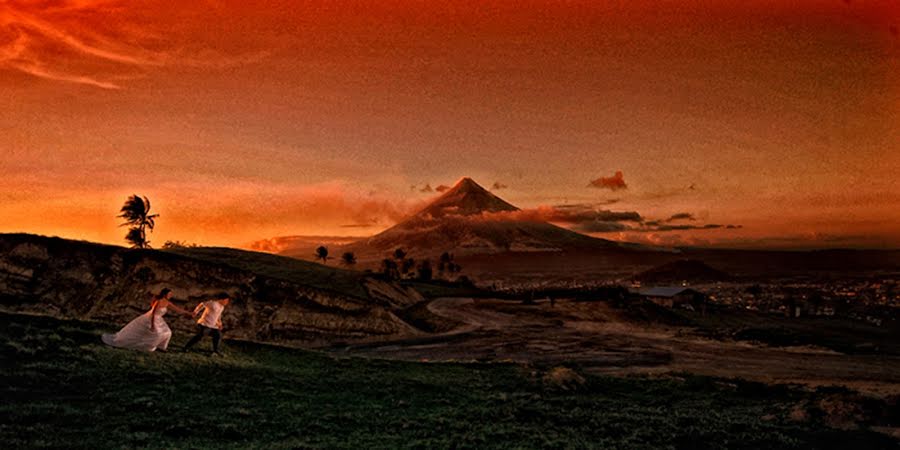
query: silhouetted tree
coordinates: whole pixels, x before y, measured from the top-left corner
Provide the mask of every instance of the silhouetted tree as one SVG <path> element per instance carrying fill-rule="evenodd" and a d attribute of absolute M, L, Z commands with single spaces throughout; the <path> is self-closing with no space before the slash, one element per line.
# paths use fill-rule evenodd
<path fill-rule="evenodd" d="M 428 281 L 432 280 L 433 276 L 433 271 L 432 266 L 430 260 L 427 259 L 420 262 L 417 268 L 417 279 L 423 281 Z"/>
<path fill-rule="evenodd" d="M 356 264 L 357 260 L 356 255 L 352 252 L 346 252 L 342 254 L 341 260 L 342 264 L 346 265 L 347 266 L 352 266 Z"/>
<path fill-rule="evenodd" d="M 194 243 L 190 243 L 185 241 L 175 241 L 167 240 L 162 247 L 164 249 L 195 248 L 200 246 Z"/>
<path fill-rule="evenodd" d="M 144 235 L 140 229 L 135 227 L 136 228 L 130 228 L 126 234 L 125 239 L 127 242 L 131 243 L 133 248 L 145 248 L 150 245 L 146 241 Z"/>
<path fill-rule="evenodd" d="M 327 261 L 329 257 L 329 253 L 327 247 L 323 246 L 319 246 L 316 250 L 315 255 L 316 259 L 318 259 L 322 260 L 323 264 L 327 264 Z"/>
<path fill-rule="evenodd" d="M 451 275 L 459 273 L 463 269 L 459 264 L 455 263 L 453 254 L 445 252 L 440 255 L 438 267 L 438 272 L 442 277 L 445 272 Z"/>
<path fill-rule="evenodd" d="M 392 280 L 399 279 L 400 277 L 399 269 L 397 263 L 393 260 L 389 258 L 385 258 L 382 262 L 381 267 L 381 272 L 387 279 Z"/>
<path fill-rule="evenodd" d="M 401 248 L 397 248 L 394 252 L 393 256 L 395 260 L 401 261 L 405 259 L 408 253 Z"/>
<path fill-rule="evenodd" d="M 155 226 L 155 219 L 160 216 L 157 214 L 150 214 L 151 205 L 148 198 L 139 196 L 135 194 L 129 197 L 121 208 L 120 213 L 117 217 L 126 220 L 119 226 L 129 226 L 130 228 L 125 237 L 126 241 L 132 244 L 133 248 L 149 248 L 150 243 L 147 239 L 146 232 L 147 228 L 152 232 Z"/>
<path fill-rule="evenodd" d="M 412 272 L 416 264 L 415 259 L 412 258 L 402 259 L 400 266 L 401 273 L 405 276 Z"/>
<path fill-rule="evenodd" d="M 438 272 L 440 277 L 443 277 L 444 274 L 452 260 L 452 255 L 447 252 L 445 252 L 440 255 L 438 265 Z"/>

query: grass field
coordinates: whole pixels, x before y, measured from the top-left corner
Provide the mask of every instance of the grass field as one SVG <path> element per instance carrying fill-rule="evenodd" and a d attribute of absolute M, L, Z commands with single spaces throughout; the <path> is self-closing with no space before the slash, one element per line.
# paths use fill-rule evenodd
<path fill-rule="evenodd" d="M 895 327 L 881 327 L 848 318 L 832 317 L 816 317 L 786 318 L 782 316 L 749 311 L 744 311 L 734 308 L 720 308 L 704 316 L 698 313 L 678 310 L 672 312 L 686 320 L 686 324 L 697 327 L 700 332 L 713 337 L 727 337 L 739 340 L 759 342 L 774 346 L 814 345 L 849 354 L 869 354 L 900 355 L 900 330 Z"/>
<path fill-rule="evenodd" d="M 265 253 L 218 247 L 178 247 L 162 251 L 217 264 L 221 264 L 273 278 L 335 292 L 367 300 L 369 295 L 363 284 L 364 273 L 341 268 L 337 259 L 333 259 L 328 265 Z"/>
<path fill-rule="evenodd" d="M 110 348 L 100 345 L 99 335 L 109 327 L 42 317 L 0 314 L 0 334 L 3 400 L 0 410 L 0 440 L 5 448 L 36 447 L 77 448 L 167 447 L 190 448 L 464 448 L 469 447 L 540 448 L 896 448 L 897 441 L 867 430 L 839 431 L 828 427 L 814 414 L 801 421 L 790 420 L 796 404 L 812 404 L 821 393 L 738 382 L 723 383 L 708 378 L 610 378 L 584 375 L 584 383 L 560 384 L 544 376 L 546 369 L 504 364 L 418 363 L 342 358 L 327 354 L 229 341 L 224 358 L 212 358 L 203 353 L 141 353 Z M 182 343 L 186 336 L 176 336 L 175 345 Z"/>

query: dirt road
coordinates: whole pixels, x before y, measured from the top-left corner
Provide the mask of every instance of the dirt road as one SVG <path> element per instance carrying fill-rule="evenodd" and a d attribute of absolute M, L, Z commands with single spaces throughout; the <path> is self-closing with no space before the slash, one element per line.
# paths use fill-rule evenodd
<path fill-rule="evenodd" d="M 462 298 L 445 298 L 432 301 L 428 307 L 433 313 L 461 323 L 460 327 L 448 333 L 417 339 L 371 344 L 349 351 L 392 359 L 510 361 L 547 365 L 575 364 L 587 371 L 611 374 L 658 374 L 685 372 L 721 377 L 735 377 L 772 383 L 795 383 L 811 385 L 842 385 L 871 394 L 900 394 L 900 357 L 868 355 L 847 355 L 819 348 L 803 347 L 777 348 L 740 342 L 713 340 L 699 337 L 688 328 L 658 325 L 635 324 L 624 319 L 619 312 L 603 302 L 582 302 L 560 301 L 554 306 L 543 300 L 534 305 L 524 305 L 519 302 Z"/>

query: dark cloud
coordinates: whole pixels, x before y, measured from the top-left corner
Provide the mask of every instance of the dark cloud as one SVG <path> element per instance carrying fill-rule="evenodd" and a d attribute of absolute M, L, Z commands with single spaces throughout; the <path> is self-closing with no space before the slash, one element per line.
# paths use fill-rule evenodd
<path fill-rule="evenodd" d="M 570 205 L 548 206 L 520 210 L 481 214 L 478 219 L 485 220 L 510 220 L 532 222 L 549 222 L 556 223 L 580 232 L 593 233 L 624 231 L 640 226 L 643 220 L 640 214 L 634 211 L 614 211 L 598 208 L 594 205 L 586 204 L 572 204 Z"/>
<path fill-rule="evenodd" d="M 546 217 L 546 221 L 566 223 L 575 223 L 599 221 L 608 222 L 642 222 L 643 218 L 640 214 L 634 211 L 613 211 L 599 208 L 595 205 L 587 204 L 572 204 L 570 205 L 560 205 L 548 207 L 542 207 L 537 209 Z"/>
<path fill-rule="evenodd" d="M 692 213 L 678 213 L 671 216 L 667 219 L 666 218 L 665 222 L 671 222 L 681 220 L 687 220 L 692 221 L 696 220 Z"/>
<path fill-rule="evenodd" d="M 715 229 L 722 228 L 725 226 L 717 224 L 695 225 L 671 225 L 661 224 L 647 231 L 661 231 L 688 230 L 711 229 Z"/>
<path fill-rule="evenodd" d="M 620 231 L 641 232 L 649 233 L 654 232 L 697 230 L 734 229 L 743 228 L 739 225 L 703 224 L 705 225 L 674 225 L 662 224 L 658 221 L 650 221 L 634 225 L 629 225 L 620 221 L 612 221 L 596 220 L 592 221 L 575 222 L 570 226 L 573 230 L 582 232 L 591 233 L 616 232 Z"/>
<path fill-rule="evenodd" d="M 540 206 L 535 208 L 482 214 L 482 219 L 493 220 L 543 221 L 570 224 L 598 221 L 632 222 L 639 223 L 644 220 L 639 213 L 632 211 L 613 211 L 595 208 L 589 205 L 564 205 L 560 206 Z"/>
<path fill-rule="evenodd" d="M 626 189 L 627 187 L 622 171 L 617 171 L 612 177 L 601 177 L 591 181 L 588 186 L 589 187 L 608 189 L 615 191 L 618 190 Z"/>
<path fill-rule="evenodd" d="M 426 184 L 425 186 L 420 189 L 419 188 L 419 192 L 426 193 L 430 193 L 434 191 L 434 189 L 429 185 L 431 184 Z"/>
<path fill-rule="evenodd" d="M 572 230 L 585 233 L 594 233 L 615 232 L 632 230 L 632 228 L 620 222 L 596 221 L 584 222 L 575 224 L 571 228 Z"/>
<path fill-rule="evenodd" d="M 513 211 L 487 212 L 473 216 L 465 216 L 471 220 L 501 221 L 546 222 L 555 223 L 573 230 L 584 233 L 599 233 L 622 232 L 649 233 L 660 232 L 694 230 L 737 229 L 741 225 L 705 224 L 673 224 L 668 222 L 680 220 L 696 220 L 692 214 L 688 213 L 675 214 L 664 220 L 645 220 L 637 211 L 614 211 L 602 208 L 597 204 L 563 204 L 565 205 L 543 206 Z"/>
<path fill-rule="evenodd" d="M 645 230 L 648 231 L 670 231 L 693 230 L 729 229 L 738 229 L 743 227 L 740 225 L 727 225 L 715 224 L 693 225 L 677 225 L 660 224 L 653 226 L 647 226 Z M 644 224 L 649 225 L 649 222 Z"/>
<path fill-rule="evenodd" d="M 500 183 L 501 182 L 494 182 L 492 186 L 492 190 L 500 190 L 508 188 L 508 185 Z"/>
<path fill-rule="evenodd" d="M 590 203 L 585 203 L 563 204 L 555 205 L 554 207 L 559 209 L 574 208 L 596 208 L 604 206 L 607 206 L 618 203 L 622 200 L 618 198 L 613 199 L 609 199 L 597 201 Z"/>
<path fill-rule="evenodd" d="M 446 185 L 442 185 L 444 184 L 437 186 L 434 190 L 437 192 L 442 193 L 450 189 L 451 189 L 451 187 Z"/>

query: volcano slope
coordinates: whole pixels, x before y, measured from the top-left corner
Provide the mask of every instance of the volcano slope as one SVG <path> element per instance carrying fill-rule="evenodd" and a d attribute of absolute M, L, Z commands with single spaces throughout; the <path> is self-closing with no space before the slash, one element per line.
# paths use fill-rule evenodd
<path fill-rule="evenodd" d="M 521 210 L 490 192 L 470 178 L 463 178 L 454 186 L 417 213 L 376 235 L 333 248 L 336 254 L 347 251 L 353 251 L 363 265 L 375 263 L 388 256 L 397 248 L 403 248 L 410 256 L 420 259 L 429 258 L 434 259 L 446 251 L 458 257 L 473 255 L 497 255 L 503 253 L 553 253 L 573 251 L 615 251 L 632 252 L 646 248 L 592 237 L 565 229 L 547 222 L 519 214 Z M 307 243 L 295 248 L 282 248 L 280 254 L 308 260 L 313 255 Z"/>

